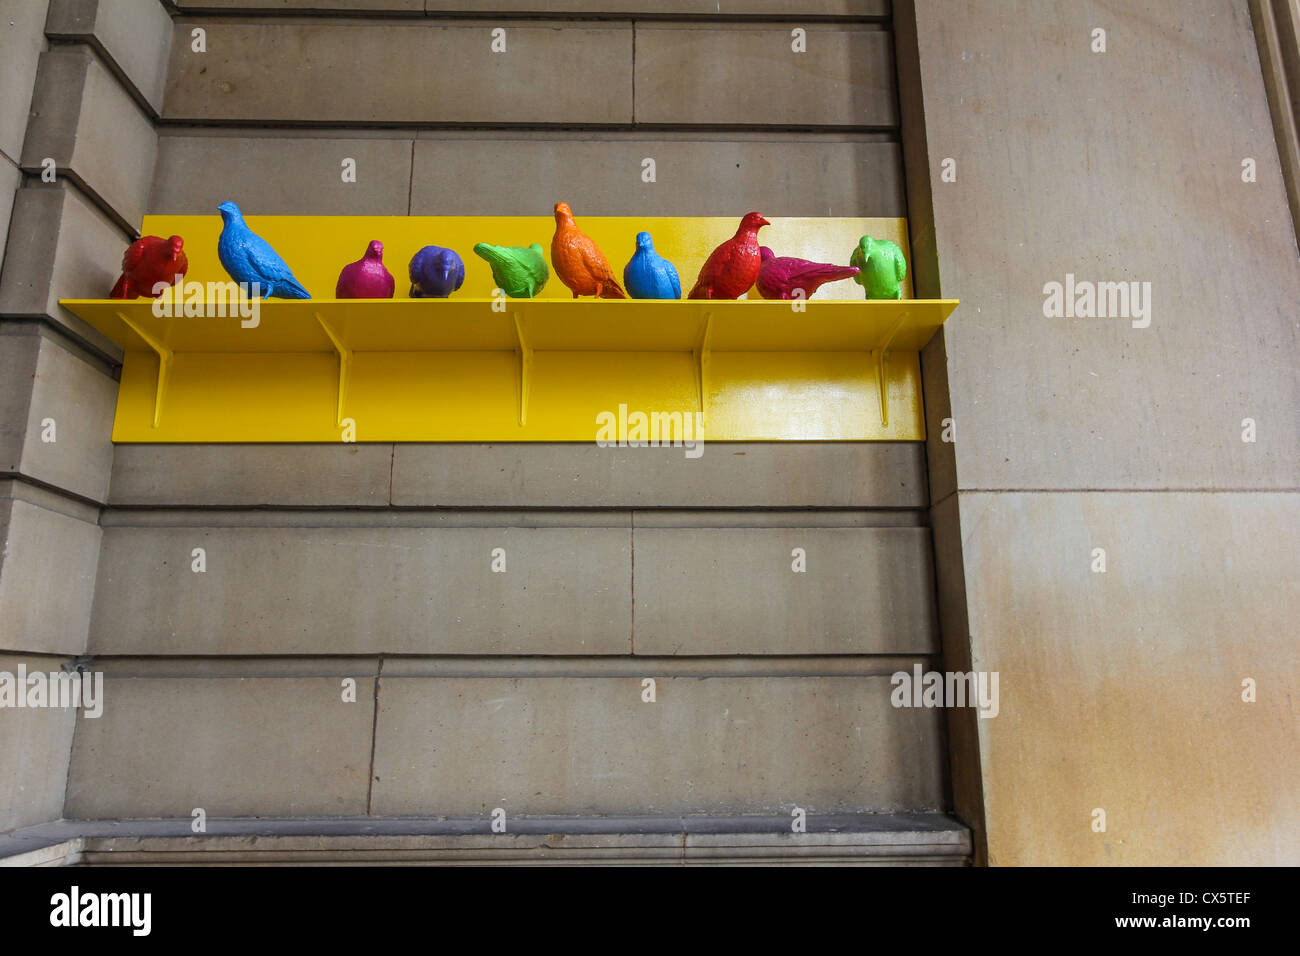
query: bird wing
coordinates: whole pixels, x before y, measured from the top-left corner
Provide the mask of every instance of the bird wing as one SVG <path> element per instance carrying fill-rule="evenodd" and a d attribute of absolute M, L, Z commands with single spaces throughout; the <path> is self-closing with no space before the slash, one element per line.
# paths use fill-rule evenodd
<path fill-rule="evenodd" d="M 586 271 L 590 272 L 593 277 L 604 282 L 614 282 L 614 269 L 610 269 L 610 263 L 595 244 L 589 240 L 582 244 L 582 264 L 586 265 Z"/>
<path fill-rule="evenodd" d="M 665 269 L 673 291 L 674 298 L 681 299 L 681 285 L 679 276 L 675 267 L 669 262 L 665 261 Z"/>
<path fill-rule="evenodd" d="M 689 295 L 694 296 L 697 292 L 702 293 L 709 287 L 714 285 L 725 269 L 731 257 L 733 240 L 727 240 L 714 249 L 702 267 L 696 282 Z"/>
<path fill-rule="evenodd" d="M 794 257 L 777 257 L 762 265 L 769 271 L 774 271 L 793 277 L 800 275 L 816 267 L 820 264 L 813 261 Z"/>
<path fill-rule="evenodd" d="M 733 256 L 733 249 L 732 240 L 727 240 L 716 248 L 709 256 L 701 272 L 701 279 L 707 277 L 711 282 L 715 280 L 724 272 Z"/>
<path fill-rule="evenodd" d="M 616 281 L 609 263 L 594 242 L 583 233 L 580 241 L 577 245 L 584 265 L 592 277 L 603 282 Z"/>
<path fill-rule="evenodd" d="M 587 233 L 581 233 L 581 242 L 576 243 L 582 258 L 582 263 L 592 278 L 601 284 L 613 287 L 621 292 L 623 289 L 610 266 L 610 260 L 606 259 L 600 248 L 593 242 Z"/>
<path fill-rule="evenodd" d="M 528 276 L 528 271 L 518 255 L 507 251 L 495 259 L 494 266 L 506 283 L 513 287 L 527 282 Z"/>
<path fill-rule="evenodd" d="M 266 241 L 255 234 L 250 233 L 245 247 L 248 263 L 261 277 L 272 280 L 293 280 L 292 272 L 284 261 Z"/>
<path fill-rule="evenodd" d="M 148 244 L 142 241 L 138 241 L 130 244 L 124 254 L 122 261 L 122 268 L 123 272 L 128 272 L 141 265 L 144 259 Z"/>
<path fill-rule="evenodd" d="M 905 277 L 907 268 L 906 261 L 901 252 L 895 257 L 895 276 L 897 281 L 902 282 Z"/>
<path fill-rule="evenodd" d="M 266 276 L 273 279 L 292 279 L 292 272 L 280 255 L 267 243 L 259 237 L 254 237 L 257 241 L 250 246 L 250 253 L 259 270 Z"/>
<path fill-rule="evenodd" d="M 546 271 L 546 258 L 544 253 L 538 249 L 528 247 L 511 247 L 515 257 L 521 269 L 532 275 Z"/>
<path fill-rule="evenodd" d="M 422 250 L 412 257 L 408 265 L 408 277 L 412 283 L 418 283 L 422 275 L 425 258 Z"/>

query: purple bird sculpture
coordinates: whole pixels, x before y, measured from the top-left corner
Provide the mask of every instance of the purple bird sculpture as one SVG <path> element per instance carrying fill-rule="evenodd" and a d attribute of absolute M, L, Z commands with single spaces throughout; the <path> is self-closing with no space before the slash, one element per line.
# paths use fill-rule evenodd
<path fill-rule="evenodd" d="M 339 299 L 350 298 L 382 299 L 394 297 L 395 281 L 382 262 L 383 244 L 378 239 L 371 242 L 363 258 L 344 267 L 340 274 L 336 287 L 335 297 Z"/>
<path fill-rule="evenodd" d="M 452 249 L 429 245 L 419 250 L 409 263 L 410 298 L 445 298 L 462 286 L 465 276 L 464 263 L 456 252 Z"/>
<path fill-rule="evenodd" d="M 771 248 L 760 246 L 761 266 L 756 284 L 759 294 L 765 299 L 792 299 L 796 289 L 801 289 L 806 300 L 824 283 L 855 277 L 859 272 L 857 267 L 820 263 L 794 257 L 775 257 Z"/>

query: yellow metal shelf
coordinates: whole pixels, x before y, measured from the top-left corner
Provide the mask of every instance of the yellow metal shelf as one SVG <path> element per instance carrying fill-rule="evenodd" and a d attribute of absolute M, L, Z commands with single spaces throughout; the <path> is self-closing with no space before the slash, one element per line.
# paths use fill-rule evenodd
<path fill-rule="evenodd" d="M 956 300 L 808 301 L 799 313 L 787 301 L 452 300 L 327 300 L 263 302 L 256 327 L 244 327 L 238 314 L 224 318 L 156 317 L 151 300 L 64 300 L 61 304 L 122 346 L 126 353 L 113 440 L 121 442 L 263 441 L 334 441 L 351 418 L 356 441 L 594 441 L 600 412 L 702 413 L 706 440 L 918 440 L 924 437 L 917 354 L 957 305 Z"/>
<path fill-rule="evenodd" d="M 494 299 L 491 272 L 469 249 L 479 240 L 505 245 L 548 244 L 554 226 L 551 217 L 248 217 L 249 227 L 275 245 L 310 292 L 328 296 L 342 265 L 359 258 L 370 238 L 384 241 L 386 265 L 398 280 L 398 299 L 262 301 L 256 327 L 246 327 L 233 306 L 224 317 L 156 316 L 152 300 L 64 300 L 61 304 L 125 349 L 113 438 L 116 442 L 533 441 L 597 441 L 601 417 L 672 415 L 703 425 L 704 440 L 922 440 L 924 435 L 918 353 L 956 306 L 956 300 L 911 300 L 910 276 L 900 301 L 866 301 L 848 280 L 823 286 L 797 312 L 793 303 L 756 300 L 728 301 L 574 300 L 554 275 L 536 300 Z M 676 264 L 687 287 L 712 248 L 735 232 L 737 219 L 586 217 L 577 218 L 621 274 L 638 230 L 651 230 L 658 251 Z M 782 255 L 845 262 L 861 234 L 894 240 L 909 254 L 905 219 L 773 219 L 760 238 Z M 190 265 L 187 283 L 227 282 L 214 253 L 221 219 L 213 216 L 146 216 L 143 234 L 184 236 Z M 466 265 L 466 282 L 447 300 L 406 299 L 405 262 L 426 243 L 458 249 Z"/>

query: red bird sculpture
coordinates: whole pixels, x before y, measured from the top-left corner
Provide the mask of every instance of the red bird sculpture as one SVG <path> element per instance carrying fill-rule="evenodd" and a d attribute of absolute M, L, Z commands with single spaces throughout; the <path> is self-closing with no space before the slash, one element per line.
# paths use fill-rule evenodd
<path fill-rule="evenodd" d="M 846 267 L 791 257 L 775 257 L 770 247 L 760 246 L 761 265 L 756 285 L 759 293 L 764 299 L 791 299 L 796 289 L 802 290 L 802 298 L 809 298 L 824 283 L 855 277 L 860 272 L 857 267 L 850 266 Z"/>
<path fill-rule="evenodd" d="M 110 293 L 111 299 L 157 298 L 154 287 L 160 283 L 170 286 L 182 280 L 188 269 L 188 261 L 183 251 L 183 237 L 174 235 L 167 239 L 155 236 L 147 236 L 133 242 L 125 252 L 122 262 L 122 274 Z"/>
<path fill-rule="evenodd" d="M 700 271 L 696 284 L 688 295 L 688 299 L 737 299 L 751 287 L 758 278 L 761 262 L 757 235 L 758 229 L 771 224 L 757 212 L 750 212 L 743 218 L 735 235 L 714 250 Z"/>
<path fill-rule="evenodd" d="M 623 299 L 628 297 L 617 281 L 606 258 L 593 241 L 576 226 L 569 205 L 559 201 L 554 208 L 556 229 L 551 246 L 552 266 L 557 276 L 573 293 L 574 298 L 584 295 L 610 299 Z"/>

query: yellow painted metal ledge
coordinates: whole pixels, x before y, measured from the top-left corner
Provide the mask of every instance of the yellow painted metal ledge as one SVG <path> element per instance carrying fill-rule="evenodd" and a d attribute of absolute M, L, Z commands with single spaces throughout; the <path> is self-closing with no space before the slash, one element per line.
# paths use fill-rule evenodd
<path fill-rule="evenodd" d="M 595 441 L 600 413 L 702 413 L 706 440 L 919 440 L 924 438 L 918 352 L 957 305 L 955 301 L 902 300 L 893 302 L 809 301 L 799 314 L 787 302 L 605 301 L 450 299 L 269 301 L 261 304 L 258 326 L 245 328 L 239 314 L 224 318 L 157 317 L 151 301 L 65 300 L 63 305 L 126 349 L 113 440 L 120 442 L 322 442 L 348 437 L 360 441 Z"/>
<path fill-rule="evenodd" d="M 405 259 L 422 243 L 457 247 L 467 266 L 466 297 L 436 299 L 264 301 L 254 324 L 231 303 L 223 316 L 208 302 L 203 315 L 157 314 L 153 300 L 63 300 L 60 304 L 123 347 L 125 353 L 113 437 L 116 442 L 524 441 L 669 440 L 678 415 L 690 439 L 700 427 L 704 441 L 783 440 L 923 440 L 924 428 L 918 353 L 956 307 L 956 300 L 871 301 L 827 298 L 830 285 L 803 304 L 752 299 L 737 301 L 572 300 L 553 275 L 543 297 L 534 300 L 492 299 L 485 265 L 467 252 L 472 239 L 549 242 L 548 220 L 249 216 L 249 225 L 274 243 L 311 291 L 321 294 L 330 272 L 359 257 L 368 238 L 385 240 L 387 265 L 404 293 Z M 844 261 L 858 235 L 867 233 L 907 243 L 902 220 L 773 220 L 773 233 L 792 237 L 777 254 Z M 696 254 L 734 233 L 735 220 L 578 220 L 615 261 L 614 235 L 644 227 L 666 236 L 689 236 Z M 215 217 L 146 217 L 146 234 L 183 234 L 191 266 L 186 282 L 225 282 L 212 250 L 220 221 Z M 639 412 L 664 434 L 636 432 Z M 678 262 L 686 286 L 693 279 L 692 262 Z"/>

